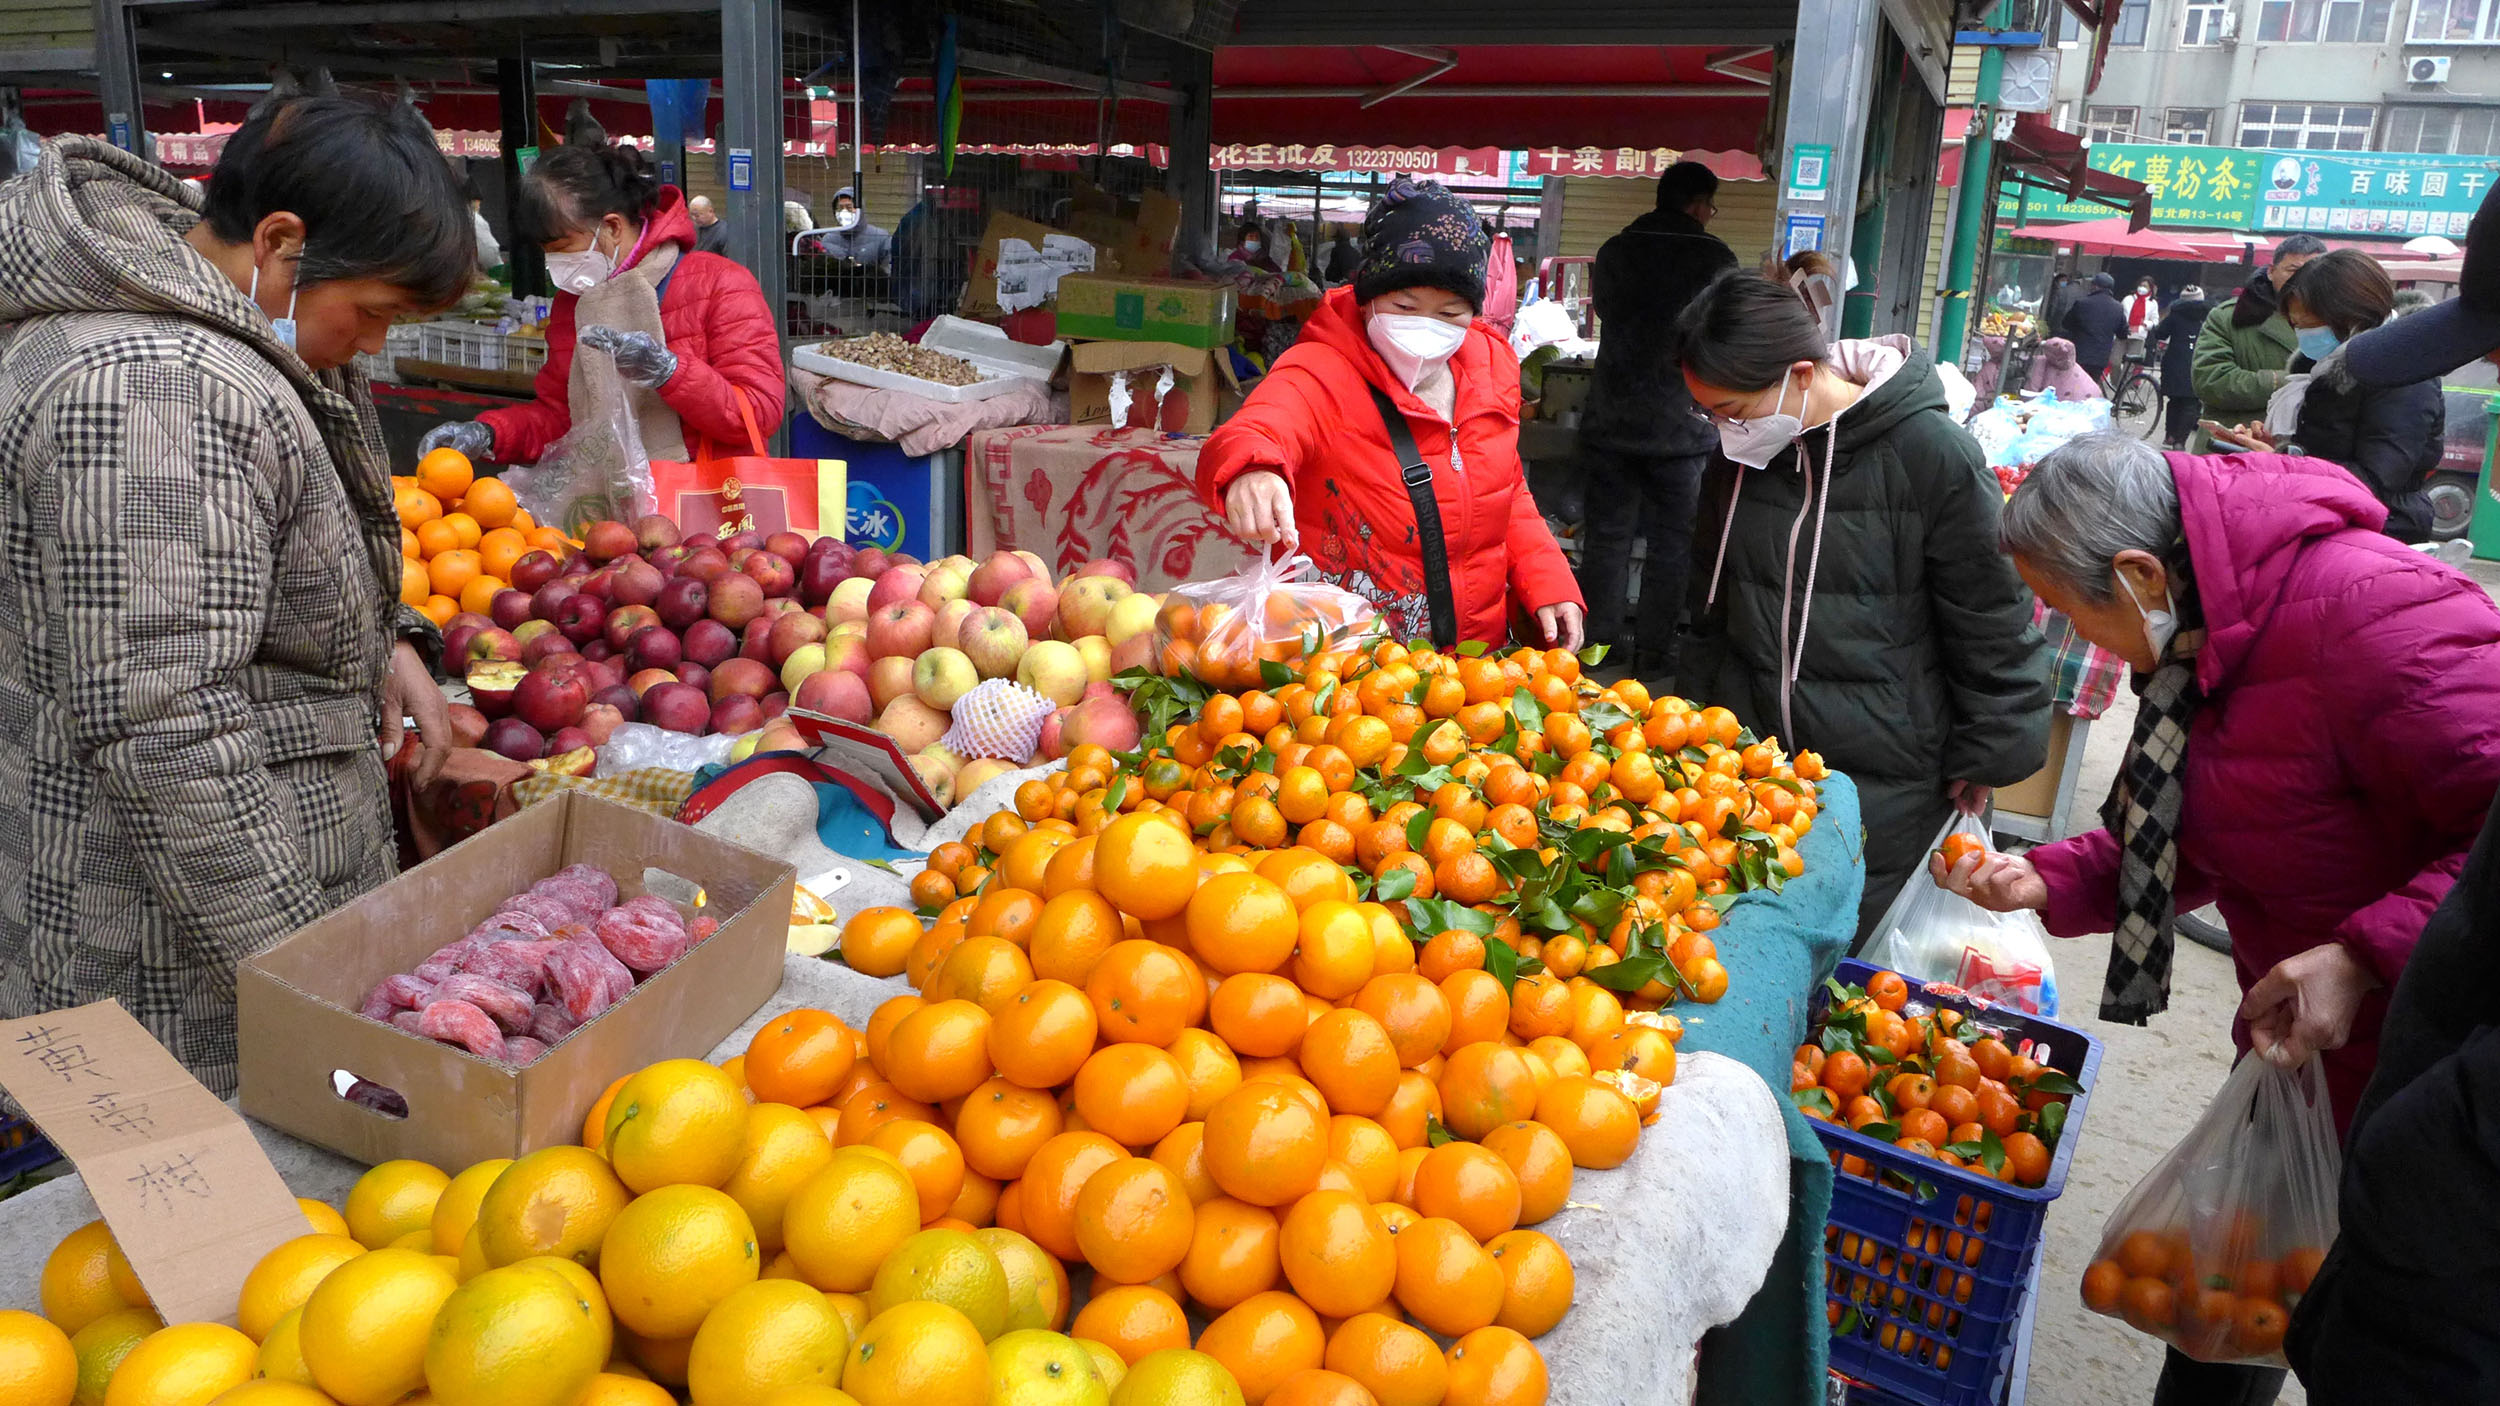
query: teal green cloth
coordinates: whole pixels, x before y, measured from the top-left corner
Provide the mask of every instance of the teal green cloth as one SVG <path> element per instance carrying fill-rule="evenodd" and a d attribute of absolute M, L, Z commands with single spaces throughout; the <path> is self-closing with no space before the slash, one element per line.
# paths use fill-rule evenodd
<path fill-rule="evenodd" d="M 1833 971 L 1855 934 L 1864 875 L 1864 845 L 1856 787 L 1835 775 L 1821 785 L 1823 808 L 1800 848 L 1807 871 L 1776 895 L 1761 893 L 1739 900 L 1713 936 L 1730 979 L 1727 995 L 1715 1005 L 1677 1007 L 1685 1022 L 1681 1050 L 1720 1053 L 1753 1068 L 1780 1098 L 1788 1128 L 1792 1165 L 1790 1225 L 1764 1286 L 1736 1321 L 1704 1335 L 1697 1396 L 1701 1406 L 1819 1406 L 1825 1397 L 1828 1332 L 1824 1306 L 1822 1236 L 1831 1201 L 1832 1167 L 1810 1124 L 1786 1098 L 1794 1049 L 1805 1038 L 1811 994 Z"/>

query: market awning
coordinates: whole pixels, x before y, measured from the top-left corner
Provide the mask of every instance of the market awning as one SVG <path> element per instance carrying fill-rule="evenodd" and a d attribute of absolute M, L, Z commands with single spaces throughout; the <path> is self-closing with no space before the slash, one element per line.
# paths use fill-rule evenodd
<path fill-rule="evenodd" d="M 2173 258 L 2206 261 L 2209 251 L 2163 231 L 2131 228 L 2126 216 L 2114 215 L 2103 219 L 2059 224 L 2030 224 L 2008 231 L 2008 237 L 2049 241 L 2094 253 Z"/>
<path fill-rule="evenodd" d="M 2011 180 L 2038 185 L 2071 200 L 2091 200 L 2127 214 L 2127 229 L 2141 232 L 2151 221 L 2151 197 L 2144 183 L 2090 168 L 2085 139 L 2057 128 L 2044 116 L 2026 113 L 2017 116 L 2012 132 L 1998 147 L 2006 173 Z"/>

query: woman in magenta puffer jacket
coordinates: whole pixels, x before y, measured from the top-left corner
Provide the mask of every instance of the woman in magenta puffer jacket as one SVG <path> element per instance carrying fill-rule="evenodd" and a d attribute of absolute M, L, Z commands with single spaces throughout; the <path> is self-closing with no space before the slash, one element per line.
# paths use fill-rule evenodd
<path fill-rule="evenodd" d="M 2105 828 L 2015 856 L 1964 859 L 1942 881 L 1993 910 L 2037 909 L 2055 935 L 2115 934 L 2101 1016 L 2138 1024 L 2166 1005 L 2174 913 L 2216 902 L 2228 922 L 2242 999 L 2234 1043 L 2288 1068 L 2320 1050 L 2340 1132 L 2372 1071 L 2388 997 L 2430 913 L 2453 885 L 2500 786 L 2500 609 L 2467 577 L 2381 534 L 2386 508 L 2333 463 L 2299 457 L 2162 455 L 2138 441 L 2108 433 L 2078 439 L 2045 458 L 2007 504 L 2001 535 L 2023 578 L 2089 640 L 2126 658 L 2137 678 L 2138 717 Z M 2213 1386 L 2211 1374 L 2267 1370 L 2199 1365 L 2172 1351 L 2157 1402 Z"/>

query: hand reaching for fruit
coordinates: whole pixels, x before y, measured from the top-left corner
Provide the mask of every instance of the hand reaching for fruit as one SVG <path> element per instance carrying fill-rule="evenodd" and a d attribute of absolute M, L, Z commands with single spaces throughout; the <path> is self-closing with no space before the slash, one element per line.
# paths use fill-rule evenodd
<path fill-rule="evenodd" d="M 472 460 L 491 459 L 493 448 L 493 432 L 490 426 L 476 421 L 450 421 L 438 425 L 422 436 L 416 448 L 420 459 L 440 449 L 449 448 Z"/>
<path fill-rule="evenodd" d="M 2045 909 L 2048 897 L 2046 884 L 2029 859 L 1975 848 L 1963 851 L 1948 865 L 1947 850 L 1930 856 L 1930 876 L 1942 887 L 1992 912 L 2007 912 Z"/>
<path fill-rule="evenodd" d="M 431 783 L 443 768 L 453 732 L 446 698 L 434 681 L 432 671 L 412 644 L 402 641 L 395 645 L 383 686 L 380 741 L 384 758 L 395 757 L 400 750 L 405 719 L 415 720 L 421 744 L 412 781 L 420 788 Z"/>

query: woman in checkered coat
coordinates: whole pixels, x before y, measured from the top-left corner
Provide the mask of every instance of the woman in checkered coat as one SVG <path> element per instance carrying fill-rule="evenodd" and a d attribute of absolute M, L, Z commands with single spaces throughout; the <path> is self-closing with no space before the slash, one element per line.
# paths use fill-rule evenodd
<path fill-rule="evenodd" d="M 355 353 L 379 350 L 392 318 L 450 304 L 468 285 L 474 241 L 465 203 L 424 122 L 410 110 L 324 97 L 277 102 L 232 134 L 204 198 L 163 170 L 89 138 L 47 143 L 37 167 L 0 193 L 0 523 L 0 1018 L 109 998 L 119 1000 L 213 1090 L 236 1083 L 235 979 L 238 963 L 394 873 L 395 847 L 380 740 L 395 749 L 404 712 L 436 739 L 449 732 L 426 658 L 439 637 L 399 600 L 400 538 L 382 442 Z"/>

